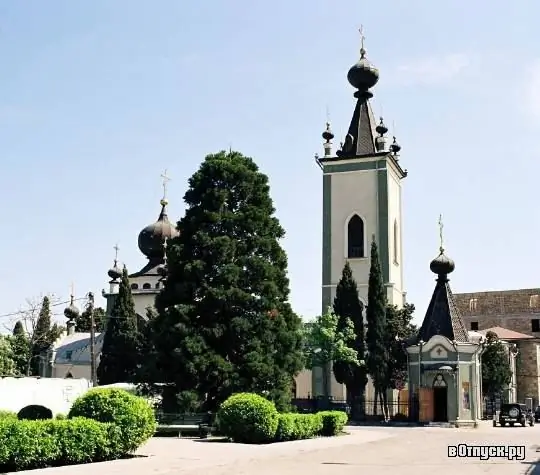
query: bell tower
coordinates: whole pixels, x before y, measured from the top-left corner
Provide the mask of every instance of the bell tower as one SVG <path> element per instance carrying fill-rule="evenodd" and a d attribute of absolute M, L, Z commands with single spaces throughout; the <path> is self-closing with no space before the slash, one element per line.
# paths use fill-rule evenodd
<path fill-rule="evenodd" d="M 399 153 L 401 149 L 394 136 L 393 142 L 387 145 L 387 129 L 382 118 L 376 122 L 370 103 L 373 94 L 370 90 L 376 85 L 379 79 L 379 71 L 367 60 L 363 34 L 361 29 L 360 60 L 349 69 L 347 79 L 356 90 L 354 94 L 356 102 L 350 125 L 344 140 L 334 155 L 332 148 L 333 133 L 328 122 L 322 135 L 324 140 L 324 157 L 316 156 L 316 161 L 323 173 L 323 221 L 322 312 L 332 305 L 336 289 L 345 261 L 349 262 L 358 285 L 360 298 L 367 303 L 370 262 L 370 246 L 373 238 L 378 245 L 379 255 L 389 303 L 402 306 L 404 302 L 402 243 L 402 181 L 408 173 L 401 167 Z"/>

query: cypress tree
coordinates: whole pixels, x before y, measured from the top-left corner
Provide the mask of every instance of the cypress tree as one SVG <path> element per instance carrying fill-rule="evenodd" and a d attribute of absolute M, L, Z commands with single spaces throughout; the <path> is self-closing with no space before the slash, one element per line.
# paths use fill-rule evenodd
<path fill-rule="evenodd" d="M 365 359 L 365 342 L 363 314 L 363 305 L 359 298 L 357 284 L 353 276 L 349 262 L 346 262 L 342 272 L 342 276 L 337 285 L 333 308 L 335 314 L 339 317 L 337 328 L 338 332 L 343 332 L 349 321 L 353 323 L 354 331 L 353 337 L 344 343 L 356 352 L 357 358 L 360 362 Z M 353 403 L 361 403 L 367 382 L 366 365 L 359 365 L 348 362 L 338 360 L 333 362 L 333 369 L 336 380 L 346 386 L 348 398 Z M 353 404 L 353 408 L 357 405 Z"/>
<path fill-rule="evenodd" d="M 91 319 L 90 308 L 85 308 L 85 309 L 76 320 L 75 329 L 76 332 L 90 332 L 91 323 Z M 94 316 L 95 328 L 96 332 L 102 332 L 105 328 L 106 318 L 106 314 L 104 309 L 100 307 L 93 308 Z"/>
<path fill-rule="evenodd" d="M 29 367 L 30 373 L 35 376 L 39 375 L 40 364 L 43 357 L 43 353 L 47 350 L 51 343 L 51 323 L 50 300 L 46 295 L 43 299 L 40 311 L 31 336 L 31 361 Z"/>
<path fill-rule="evenodd" d="M 385 388 L 388 377 L 388 352 L 386 346 L 387 338 L 386 333 L 387 329 L 386 314 L 387 298 L 379 259 L 377 246 L 374 239 L 371 246 L 371 262 L 368 286 L 367 329 L 367 336 L 366 340 L 368 353 L 366 360 L 368 372 L 371 376 L 375 390 L 376 400 L 378 395 L 382 405 L 385 395 Z M 375 401 L 375 414 L 377 409 L 377 401 Z"/>
<path fill-rule="evenodd" d="M 189 188 L 184 197 L 187 207 L 185 215 L 178 224 L 179 236 L 169 241 L 167 248 L 168 273 L 164 288 L 156 299 L 157 316 L 153 323 L 154 346 L 156 353 L 156 381 L 166 383 L 184 409 L 214 410 L 230 395 L 237 392 L 254 392 L 267 396 L 283 408 L 290 402 L 293 379 L 303 366 L 301 319 L 293 312 L 289 302 L 289 285 L 286 254 L 280 244 L 284 231 L 275 215 L 267 177 L 261 173 L 252 159 L 232 151 L 207 156 L 197 172 L 189 179 Z"/>
<path fill-rule="evenodd" d="M 134 382 L 138 360 L 139 338 L 137 328 L 137 318 L 129 281 L 127 270 L 124 266 L 118 294 L 116 298 L 106 327 L 97 375 L 100 386 L 122 382 Z"/>
<path fill-rule="evenodd" d="M 27 374 L 30 354 L 30 343 L 22 322 L 17 320 L 13 330 L 13 335 L 11 338 L 11 345 L 13 352 L 13 357 L 16 369 L 16 373 L 22 375 Z"/>

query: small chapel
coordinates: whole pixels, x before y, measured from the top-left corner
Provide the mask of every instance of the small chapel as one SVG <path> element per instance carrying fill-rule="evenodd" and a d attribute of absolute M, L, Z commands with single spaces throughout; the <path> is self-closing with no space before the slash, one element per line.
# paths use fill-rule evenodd
<path fill-rule="evenodd" d="M 425 423 L 447 423 L 456 427 L 463 426 L 475 426 L 482 417 L 482 390 L 481 357 L 485 347 L 485 339 L 481 334 L 467 330 L 454 299 L 447 276 L 455 270 L 455 262 L 446 256 L 442 243 L 442 224 L 440 220 L 441 234 L 441 245 L 438 256 L 430 262 L 430 269 L 437 277 L 434 291 L 418 334 L 409 343 L 407 350 L 408 355 L 409 409 L 412 419 Z"/>

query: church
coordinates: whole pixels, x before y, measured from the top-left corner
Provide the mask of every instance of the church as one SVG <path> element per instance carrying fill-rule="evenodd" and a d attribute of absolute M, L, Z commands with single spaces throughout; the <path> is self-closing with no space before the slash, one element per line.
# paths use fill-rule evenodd
<path fill-rule="evenodd" d="M 147 263 L 139 271 L 129 275 L 130 285 L 136 312 L 139 319 L 146 320 L 148 308 L 153 307 L 155 298 L 160 291 L 162 284 L 165 249 L 167 240 L 178 235 L 175 223 L 169 220 L 167 211 L 168 201 L 166 197 L 166 185 L 168 178 L 164 173 L 164 194 L 160 202 L 161 210 L 157 220 L 142 229 L 138 237 L 138 248 L 147 259 Z M 91 379 L 90 333 L 84 332 L 75 332 L 75 319 L 80 311 L 74 304 L 73 295 L 70 304 L 65 313 L 68 317 L 67 326 L 67 332 L 58 339 L 49 350 L 41 369 L 42 377 L 67 378 L 80 378 Z M 118 247 L 115 246 L 116 253 L 113 265 L 108 271 L 109 283 L 108 291 L 103 290 L 102 294 L 106 301 L 106 314 L 110 315 L 114 300 L 118 292 L 122 271 L 118 265 Z M 97 361 L 98 366 L 103 340 L 103 333 L 96 333 L 95 338 Z"/>

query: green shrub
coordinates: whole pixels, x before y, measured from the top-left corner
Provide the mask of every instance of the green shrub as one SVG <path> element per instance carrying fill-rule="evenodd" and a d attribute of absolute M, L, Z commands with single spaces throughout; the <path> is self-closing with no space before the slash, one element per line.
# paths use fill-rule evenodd
<path fill-rule="evenodd" d="M 17 415 L 19 419 L 24 420 L 35 420 L 52 419 L 53 415 L 51 410 L 43 406 L 39 405 L 30 405 L 21 409 Z"/>
<path fill-rule="evenodd" d="M 279 415 L 278 427 L 276 433 L 275 440 L 279 442 L 305 439 L 314 438 L 322 431 L 322 418 L 317 414 L 307 414 L 289 413 Z"/>
<path fill-rule="evenodd" d="M 348 417 L 347 414 L 341 411 L 323 411 L 316 414 L 322 418 L 322 426 L 321 435 L 326 436 L 333 436 L 337 435 L 342 432 L 343 428 L 348 421 Z"/>
<path fill-rule="evenodd" d="M 67 416 L 65 414 L 59 413 L 55 416 L 56 421 L 57 420 L 63 420 L 67 419 Z"/>
<path fill-rule="evenodd" d="M 17 414 L 14 412 L 6 410 L 0 410 L 0 421 L 6 419 L 17 419 Z"/>
<path fill-rule="evenodd" d="M 0 420 L 0 472 L 16 471 L 54 466 L 103 461 L 117 458 L 122 455 L 121 448 L 121 439 L 119 430 L 116 426 L 82 418 L 67 420 L 38 420 L 34 421 L 9 419 Z"/>
<path fill-rule="evenodd" d="M 124 390 L 115 388 L 101 389 L 97 388 L 89 391 L 75 401 L 68 415 L 69 418 L 84 417 L 105 423 L 111 423 L 119 428 L 121 441 L 121 452 L 125 454 L 133 452 L 153 435 L 156 429 L 156 424 L 154 412 L 151 406 L 144 398 L 131 394 Z"/>
<path fill-rule="evenodd" d="M 219 430 L 226 436 L 235 442 L 257 444 L 270 442 L 274 440 L 278 423 L 278 413 L 274 403 L 269 401 L 263 397 L 256 394 L 248 393 L 238 393 L 228 398 L 221 406 L 218 412 Z"/>

